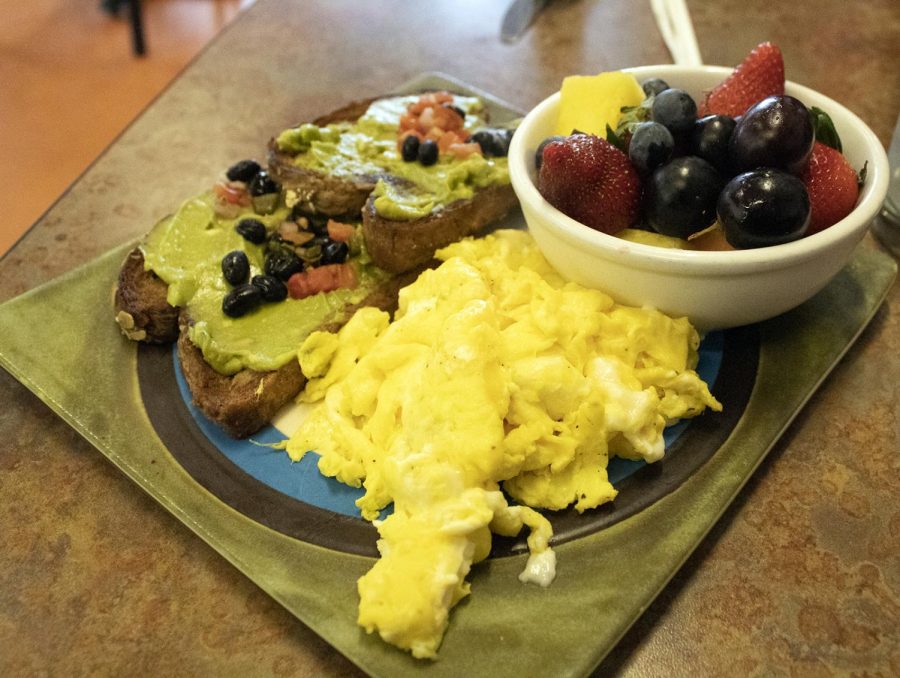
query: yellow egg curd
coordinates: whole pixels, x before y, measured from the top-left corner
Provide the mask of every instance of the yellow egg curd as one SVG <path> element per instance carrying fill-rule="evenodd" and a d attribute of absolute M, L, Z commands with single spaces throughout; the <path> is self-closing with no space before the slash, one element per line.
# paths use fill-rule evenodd
<path fill-rule="evenodd" d="M 481 239 L 467 239 L 437 252 L 442 264 L 402 290 L 393 323 L 384 311 L 361 309 L 337 334 L 314 332 L 303 342 L 298 357 L 309 382 L 300 399 L 317 405 L 286 445 L 294 461 L 311 449 L 320 453 L 319 471 L 366 492 L 357 502 L 363 516 L 378 526 L 380 560 L 358 581 L 360 625 L 418 657 L 436 657 L 452 606 L 469 593 L 468 573 L 472 565 L 488 556 L 492 533 L 511 536 L 528 526 L 530 556 L 520 579 L 547 586 L 555 576 L 555 556 L 548 543 L 553 531 L 546 517 L 534 509 L 561 509 L 572 504 L 581 512 L 612 500 L 617 494 L 605 470 L 610 454 L 654 462 L 664 455 L 663 428 L 678 419 L 721 407 L 695 372 L 699 336 L 686 319 L 672 319 L 656 311 L 618 306 L 606 294 L 567 282 L 549 266 L 526 231 L 501 231 Z M 393 502 L 393 514 L 378 521 L 379 511 Z"/>

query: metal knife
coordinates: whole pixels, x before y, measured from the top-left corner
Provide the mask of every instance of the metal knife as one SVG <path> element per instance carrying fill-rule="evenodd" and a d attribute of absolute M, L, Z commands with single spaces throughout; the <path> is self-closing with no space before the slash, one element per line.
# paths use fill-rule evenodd
<path fill-rule="evenodd" d="M 881 212 L 876 217 L 872 225 L 873 232 L 885 247 L 896 257 L 900 258 L 900 116 L 898 116 L 888 154 L 890 173 L 888 192 Z"/>
<path fill-rule="evenodd" d="M 503 42 L 511 43 L 517 40 L 531 24 L 535 18 L 546 6 L 550 0 L 514 0 L 504 15 L 501 25 L 501 38 Z"/>

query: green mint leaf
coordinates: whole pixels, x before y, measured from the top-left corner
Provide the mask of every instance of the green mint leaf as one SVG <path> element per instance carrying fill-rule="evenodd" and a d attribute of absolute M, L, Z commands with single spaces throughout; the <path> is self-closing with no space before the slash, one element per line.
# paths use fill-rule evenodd
<path fill-rule="evenodd" d="M 814 106 L 810 110 L 816 140 L 842 153 L 842 146 L 841 141 L 833 122 L 828 114 L 822 110 Z"/>

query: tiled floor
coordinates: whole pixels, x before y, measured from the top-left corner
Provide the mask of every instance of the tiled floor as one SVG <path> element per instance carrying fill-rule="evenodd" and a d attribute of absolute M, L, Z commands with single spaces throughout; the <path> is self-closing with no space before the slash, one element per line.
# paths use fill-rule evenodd
<path fill-rule="evenodd" d="M 0 223 L 0 254 L 6 251 L 90 163 L 211 38 L 254 0 L 143 0 L 147 55 L 141 59 L 132 55 L 126 6 L 117 19 L 101 9 L 101 0 L 0 0 L 0 203 L 3 207 Z"/>

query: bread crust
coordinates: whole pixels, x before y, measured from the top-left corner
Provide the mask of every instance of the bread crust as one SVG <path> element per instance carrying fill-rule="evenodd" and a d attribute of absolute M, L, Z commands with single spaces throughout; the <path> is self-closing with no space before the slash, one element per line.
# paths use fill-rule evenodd
<path fill-rule="evenodd" d="M 277 370 L 264 372 L 246 369 L 231 376 L 220 374 L 207 363 L 200 349 L 190 340 L 188 332 L 190 320 L 186 312 L 181 312 L 181 330 L 178 336 L 177 348 L 182 371 L 191 393 L 194 404 L 210 419 L 220 426 L 232 437 L 244 438 L 254 433 L 267 424 L 282 406 L 299 393 L 306 381 L 296 360 L 292 360 Z"/>
<path fill-rule="evenodd" d="M 367 250 L 375 263 L 382 269 L 395 274 L 404 272 L 421 265 L 433 258 L 435 251 L 465 237 L 479 232 L 488 225 L 504 218 L 518 203 L 511 184 L 493 186 L 477 191 L 472 199 L 455 202 L 423 218 L 412 220 L 390 220 L 379 215 L 374 206 L 374 197 L 368 200 L 363 210 L 363 229 Z"/>
<path fill-rule="evenodd" d="M 120 270 L 114 293 L 115 319 L 123 333 L 130 339 L 152 343 L 170 343 L 178 337 L 178 309 L 168 304 L 167 299 L 168 285 L 153 272 L 145 269 L 143 252 L 137 246 L 127 256 Z"/>

